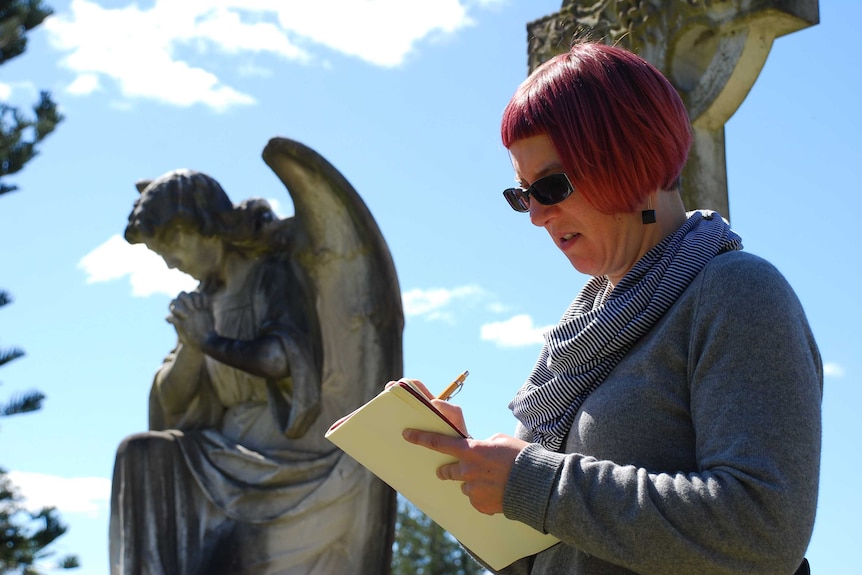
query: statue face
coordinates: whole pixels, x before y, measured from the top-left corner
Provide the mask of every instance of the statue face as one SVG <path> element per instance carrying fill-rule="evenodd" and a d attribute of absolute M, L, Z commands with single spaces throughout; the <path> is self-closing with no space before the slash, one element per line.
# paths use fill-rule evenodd
<path fill-rule="evenodd" d="M 146 238 L 144 243 L 151 250 L 159 254 L 164 260 L 169 268 L 175 268 L 190 275 L 196 279 L 202 281 L 220 272 L 224 253 L 224 248 L 221 240 L 216 237 L 205 237 L 198 233 L 181 227 L 175 226 L 153 238 Z"/>

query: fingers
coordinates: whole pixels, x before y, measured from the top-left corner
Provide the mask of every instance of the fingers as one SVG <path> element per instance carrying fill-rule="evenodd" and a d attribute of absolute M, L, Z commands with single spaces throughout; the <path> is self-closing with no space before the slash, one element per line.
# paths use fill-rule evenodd
<path fill-rule="evenodd" d="M 435 451 L 456 457 L 458 457 L 465 453 L 469 448 L 468 440 L 460 437 L 453 437 L 437 433 L 423 431 L 412 429 L 405 429 L 402 433 L 403 438 L 411 443 L 431 449 Z"/>
<path fill-rule="evenodd" d="M 209 308 L 209 301 L 207 296 L 199 292 L 193 292 L 188 294 L 192 303 L 193 307 L 198 310 L 203 310 Z"/>
<path fill-rule="evenodd" d="M 198 310 L 209 308 L 209 300 L 208 296 L 199 292 L 180 292 L 176 298 L 171 303 L 169 307 L 172 311 L 175 309 Z"/>
<path fill-rule="evenodd" d="M 440 480 L 461 481 L 460 490 L 469 500 L 472 506 L 479 511 L 485 514 L 491 515 L 502 512 L 502 497 L 504 484 L 491 477 L 484 477 L 471 472 L 471 468 L 467 465 L 466 469 L 461 464 L 452 464 L 439 467 L 436 474 Z"/>
<path fill-rule="evenodd" d="M 520 441 L 503 436 L 496 437 L 491 441 L 474 440 L 411 429 L 403 431 L 404 438 L 410 442 L 453 457 L 456 461 L 439 466 L 436 470 L 436 475 L 440 480 L 461 482 L 460 491 L 468 497 L 472 506 L 484 514 L 502 513 L 504 488 L 518 449 L 506 449 L 504 443 Z"/>
<path fill-rule="evenodd" d="M 467 430 L 465 419 L 461 407 L 443 400 L 433 399 L 431 401 L 433 406 L 437 409 L 452 423 L 459 429 L 464 436 L 469 438 L 470 436 Z"/>
<path fill-rule="evenodd" d="M 462 468 L 461 461 L 443 465 L 437 468 L 436 473 L 437 477 L 442 480 L 457 481 L 466 481 L 468 473 Z"/>
<path fill-rule="evenodd" d="M 169 309 L 173 317 L 183 320 L 187 319 L 188 316 L 191 310 L 190 309 L 188 300 L 182 299 L 179 297 L 169 304 Z"/>
<path fill-rule="evenodd" d="M 208 310 L 210 305 L 208 296 L 198 292 L 181 292 L 169 305 L 169 310 L 174 318 L 181 320 L 187 320 L 192 313 L 198 311 L 204 311 Z M 176 323 L 169 319 L 169 323 Z"/>
<path fill-rule="evenodd" d="M 425 394 L 428 399 L 432 399 L 432 396 L 428 395 L 428 391 L 422 382 L 418 380 L 405 378 L 402 378 L 396 381 L 390 381 L 385 384 L 385 389 L 388 389 L 394 386 L 406 383 L 419 392 Z"/>
<path fill-rule="evenodd" d="M 433 399 L 434 396 L 425 385 L 422 381 L 416 379 L 402 378 L 398 382 L 403 382 L 409 384 L 413 387 L 418 390 L 422 393 L 429 399 Z"/>

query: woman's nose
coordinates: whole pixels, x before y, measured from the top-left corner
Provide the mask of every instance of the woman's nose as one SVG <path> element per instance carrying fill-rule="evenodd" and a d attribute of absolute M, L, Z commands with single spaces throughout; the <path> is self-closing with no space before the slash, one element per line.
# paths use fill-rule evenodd
<path fill-rule="evenodd" d="M 552 205 L 548 206 L 544 205 L 532 198 L 531 197 L 529 207 L 529 214 L 531 222 L 534 225 L 538 227 L 544 227 L 552 217 L 556 206 Z"/>

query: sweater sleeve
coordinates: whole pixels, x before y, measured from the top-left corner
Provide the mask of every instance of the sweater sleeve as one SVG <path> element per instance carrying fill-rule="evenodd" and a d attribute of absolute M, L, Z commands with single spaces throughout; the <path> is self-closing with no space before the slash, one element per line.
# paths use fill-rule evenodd
<path fill-rule="evenodd" d="M 822 373 L 820 358 L 801 305 L 785 280 L 770 264 L 756 257 L 719 257 L 689 286 L 693 297 L 686 372 L 693 439 L 694 469 L 650 469 L 620 461 L 601 460 L 579 453 L 554 453 L 532 443 L 517 458 L 504 495 L 504 514 L 560 538 L 564 545 L 639 573 L 793 573 L 803 558 L 813 527 L 819 476 Z M 642 417 L 662 417 L 645 404 Z"/>

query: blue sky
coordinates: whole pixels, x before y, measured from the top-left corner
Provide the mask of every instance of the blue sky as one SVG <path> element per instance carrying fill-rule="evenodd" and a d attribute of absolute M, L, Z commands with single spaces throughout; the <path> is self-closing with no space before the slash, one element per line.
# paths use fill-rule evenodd
<path fill-rule="evenodd" d="M 290 197 L 259 156 L 269 138 L 284 135 L 314 148 L 344 174 L 369 206 L 393 254 L 405 305 L 404 360 L 406 374 L 440 388 L 465 368 L 472 372 L 459 398 L 474 437 L 512 431 L 514 422 L 505 405 L 533 366 L 543 327 L 553 324 L 586 280 L 527 218 L 510 210 L 499 192 L 513 181 L 512 168 L 498 137 L 501 110 L 526 73 L 526 23 L 560 9 L 560 0 L 433 0 L 360 2 L 320 0 L 277 11 L 275 1 L 48 1 L 57 13 L 31 34 L 27 53 L 1 68 L 0 99 L 25 106 L 35 102 L 39 89 L 49 89 L 67 117 L 24 171 L 7 180 L 21 189 L 0 199 L 0 286 L 16 298 L 0 311 L 0 347 L 21 346 L 28 354 L 0 370 L 0 398 L 35 388 L 48 395 L 42 411 L 0 421 L 0 459 L 33 505 L 56 504 L 70 529 L 56 547 L 81 556 L 81 575 L 107 575 L 107 504 L 115 449 L 123 437 L 147 427 L 147 397 L 153 373 L 174 343 L 174 332 L 164 319 L 171 296 L 189 280 L 167 272 L 156 257 L 119 239 L 137 193 L 133 183 L 178 168 L 195 168 L 216 178 L 235 202 L 251 197 L 271 198 L 284 216 L 292 212 Z M 862 4 L 854 0 L 821 2 L 821 24 L 777 40 L 757 82 L 726 128 L 730 218 L 748 250 L 772 260 L 795 288 L 809 317 L 826 365 L 822 473 L 818 517 L 808 555 L 816 573 L 862 574 L 860 464 L 860 325 L 858 223 L 862 73 L 857 54 Z"/>

